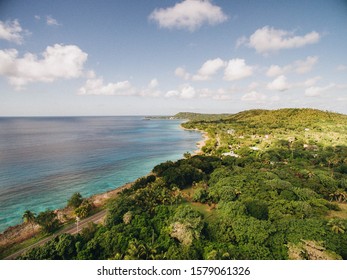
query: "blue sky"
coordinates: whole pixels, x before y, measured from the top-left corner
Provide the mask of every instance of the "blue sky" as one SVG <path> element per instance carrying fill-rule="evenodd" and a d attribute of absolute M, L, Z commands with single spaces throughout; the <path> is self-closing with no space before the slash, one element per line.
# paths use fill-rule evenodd
<path fill-rule="evenodd" d="M 0 2 L 0 116 L 81 115 L 141 115 L 172 114 L 182 111 L 213 113 L 233 113 L 252 108 L 274 109 L 288 107 L 310 107 L 347 114 L 347 38 L 346 34 L 347 18 L 347 1 L 339 0 L 260 1 L 222 0 L 187 0 L 181 1 L 165 0 L 97 1 L 5 0 Z"/>

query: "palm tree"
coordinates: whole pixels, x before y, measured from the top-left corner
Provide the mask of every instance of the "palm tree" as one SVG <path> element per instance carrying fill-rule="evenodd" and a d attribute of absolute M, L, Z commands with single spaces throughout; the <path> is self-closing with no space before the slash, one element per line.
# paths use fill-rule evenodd
<path fill-rule="evenodd" d="M 175 185 L 172 189 L 172 193 L 171 198 L 172 198 L 171 205 L 175 202 L 177 207 L 177 203 L 181 200 L 182 196 L 181 190 L 176 186 Z"/>
<path fill-rule="evenodd" d="M 344 233 L 346 228 L 345 227 L 343 224 L 342 220 L 336 219 L 332 219 L 326 224 L 331 227 L 331 230 L 335 233 L 339 234 L 340 233 Z"/>
<path fill-rule="evenodd" d="M 331 198 L 330 201 L 334 200 L 340 203 L 345 202 L 346 202 L 347 198 L 347 193 L 343 190 L 339 189 L 337 190 L 333 193 L 329 194 L 330 198 Z"/>
<path fill-rule="evenodd" d="M 242 193 L 240 189 L 238 188 L 237 188 L 234 190 L 236 197 L 237 200 Z"/>
<path fill-rule="evenodd" d="M 145 245 L 141 243 L 136 239 L 133 239 L 135 240 L 130 241 L 127 249 L 126 254 L 124 257 L 124 259 L 129 260 L 135 260 L 142 259 L 146 259 L 147 253 L 147 249 Z"/>
<path fill-rule="evenodd" d="M 26 223 L 30 223 L 32 227 L 32 230 L 34 230 L 34 227 L 33 226 L 36 222 L 36 218 L 35 213 L 31 212 L 30 210 L 26 210 L 23 215 L 22 218 L 25 224 Z"/>

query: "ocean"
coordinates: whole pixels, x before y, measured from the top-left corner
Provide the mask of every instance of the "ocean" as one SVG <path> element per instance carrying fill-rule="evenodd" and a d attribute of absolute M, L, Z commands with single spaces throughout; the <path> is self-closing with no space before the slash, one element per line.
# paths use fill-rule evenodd
<path fill-rule="evenodd" d="M 14 117 L 0 117 L 0 233 L 8 227 L 22 222 L 22 216 L 25 210 L 31 210 L 37 214 L 48 209 L 55 209 L 64 207 L 73 193 L 80 192 L 84 197 L 114 189 L 149 173 L 155 165 L 168 160 L 176 160 L 183 157 L 183 153 L 196 151 L 196 142 L 201 140 L 201 133 L 194 131 L 188 131 L 180 128 L 181 120 L 163 120 L 159 119 L 145 120 L 141 116 L 121 117 L 32 117 L 28 118 Z"/>

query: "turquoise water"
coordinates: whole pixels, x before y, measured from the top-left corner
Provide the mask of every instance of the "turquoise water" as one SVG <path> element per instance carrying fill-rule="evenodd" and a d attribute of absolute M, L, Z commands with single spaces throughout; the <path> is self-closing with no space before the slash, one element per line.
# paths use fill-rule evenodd
<path fill-rule="evenodd" d="M 176 160 L 182 157 L 184 152 L 196 150 L 196 142 L 201 139 L 201 134 L 194 131 L 185 131 L 180 128 L 180 120 L 153 120 L 147 121 L 137 117 L 51 117 L 29 118 L 0 118 L 0 232 L 11 226 L 21 222 L 21 217 L 25 210 L 30 210 L 36 213 L 49 209 L 54 209 L 64 207 L 69 197 L 75 192 L 80 192 L 84 197 L 114 189 L 145 175 L 152 170 L 155 165 L 168 160 Z"/>

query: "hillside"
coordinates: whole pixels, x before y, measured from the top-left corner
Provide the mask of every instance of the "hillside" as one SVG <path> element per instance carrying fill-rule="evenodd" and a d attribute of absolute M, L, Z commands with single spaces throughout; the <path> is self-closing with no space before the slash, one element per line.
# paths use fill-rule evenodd
<path fill-rule="evenodd" d="M 205 151 L 211 149 L 212 154 L 219 154 L 226 151 L 230 148 L 250 146 L 256 146 L 263 151 L 276 145 L 274 142 L 286 141 L 291 145 L 309 145 L 305 148 L 311 148 L 314 146 L 326 147 L 333 146 L 346 145 L 347 141 L 347 116 L 330 112 L 325 112 L 312 109 L 281 109 L 272 111 L 268 110 L 252 110 L 246 111 L 226 117 L 224 115 L 219 119 L 211 120 L 195 120 L 182 125 L 186 128 L 197 128 L 209 132 L 211 137 L 216 143 L 211 140 Z"/>
<path fill-rule="evenodd" d="M 230 115 L 208 115 L 188 113 L 177 114 L 175 118 L 191 119 L 182 125 L 189 129 L 199 129 L 208 133 L 209 138 L 202 150 L 204 154 L 192 156 L 187 153 L 186 158 L 173 162 L 169 161 L 155 166 L 152 175 L 138 179 L 131 188 L 123 191 L 120 196 L 110 201 L 105 225 L 92 225 L 76 236 L 60 235 L 45 245 L 29 251 L 21 258 L 28 259 L 309 259 L 347 259 L 347 116 L 339 114 L 310 109 L 283 109 L 274 111 L 262 110 L 252 110 Z"/>
<path fill-rule="evenodd" d="M 173 116 L 174 119 L 187 119 L 191 121 L 211 121 L 220 120 L 226 118 L 230 116 L 230 114 L 205 114 L 197 113 L 185 112 L 181 112 Z"/>

